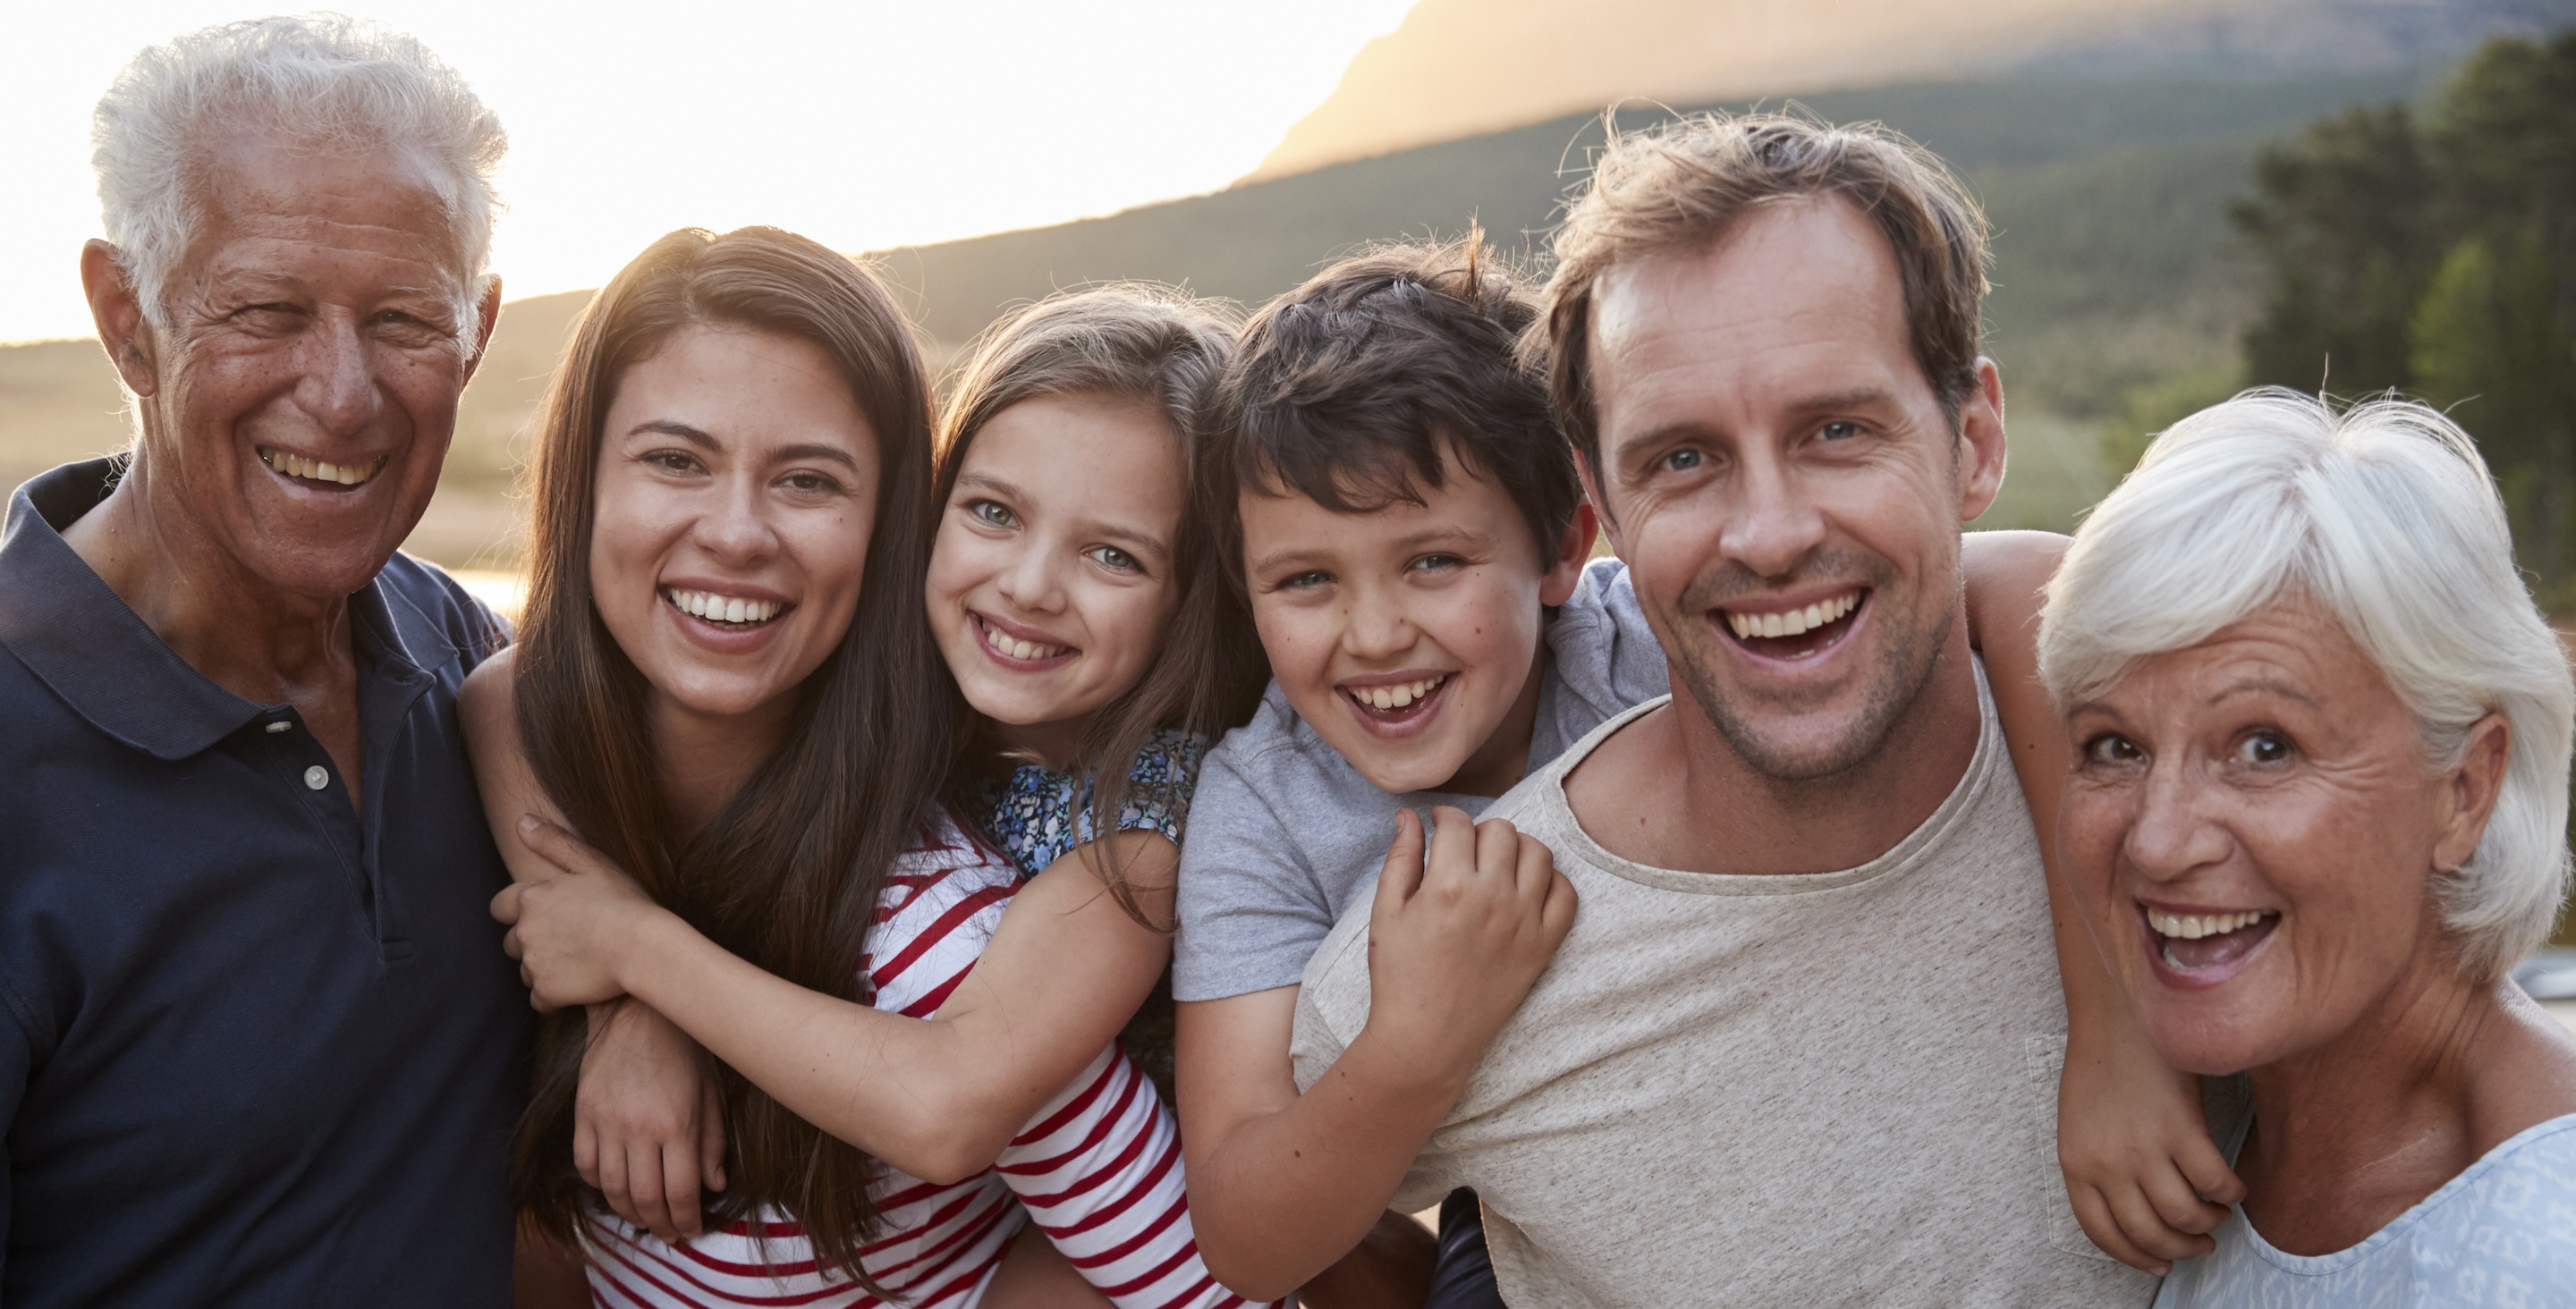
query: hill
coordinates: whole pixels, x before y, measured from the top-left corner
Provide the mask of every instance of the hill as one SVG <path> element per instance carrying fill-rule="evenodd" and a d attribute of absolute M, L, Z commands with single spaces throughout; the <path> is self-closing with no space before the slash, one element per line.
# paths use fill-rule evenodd
<path fill-rule="evenodd" d="M 1953 0 L 1933 5 L 1914 0 L 1419 0 L 1396 30 L 1363 48 L 1326 101 L 1293 126 L 1250 178 L 1276 177 L 1426 144 L 1480 135 L 1627 100 L 1681 103 L 1969 76 L 2042 75 L 2128 76 L 2215 72 L 2276 76 L 2290 71 L 2365 71 L 2459 55 L 2490 33 L 2532 34 L 2576 21 L 2572 0 Z"/>
<path fill-rule="evenodd" d="M 1893 86 L 1804 96 L 1798 103 L 1829 121 L 1884 120 L 1943 154 L 1982 199 L 1997 229 L 1989 346 L 2005 368 L 2016 454 L 2006 494 L 1987 524 L 2063 526 L 2103 488 L 2093 457 L 2098 422 L 2133 387 L 2168 376 L 2231 366 L 2254 293 L 2232 257 L 2223 206 L 2244 187 L 2254 151 L 2312 117 L 2353 103 L 2411 96 L 2435 71 L 2422 68 L 2370 73 L 2251 78 L 2162 77 L 2097 80 L 2060 76 Z M 1377 239 L 1458 232 L 1477 220 L 1505 247 L 1533 255 L 1604 130 L 1596 117 L 1577 115 L 1059 226 L 880 253 L 942 354 L 966 341 L 1008 306 L 1060 288 L 1111 278 L 1153 278 L 1252 303 L 1292 286 L 1333 255 Z M 515 555 L 515 506 L 506 498 L 521 440 L 569 325 L 588 292 L 514 302 L 505 310 L 491 355 L 466 394 L 443 493 L 412 545 L 443 562 L 505 562 Z M 0 349 L 0 487 L 55 462 L 122 443 L 113 378 L 93 343 L 52 343 Z M 1657 114 L 1628 112 L 1621 126 L 1642 125 Z"/>

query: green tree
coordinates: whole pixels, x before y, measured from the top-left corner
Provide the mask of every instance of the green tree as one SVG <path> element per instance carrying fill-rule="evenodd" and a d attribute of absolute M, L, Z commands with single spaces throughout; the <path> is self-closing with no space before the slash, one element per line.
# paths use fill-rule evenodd
<path fill-rule="evenodd" d="M 2536 224 L 2497 237 L 2469 236 L 2456 245 L 2432 280 L 2413 319 L 2413 366 L 2423 398 L 2446 406 L 2474 436 L 2508 496 L 2523 564 L 2563 586 L 2568 575 L 2570 451 L 2576 428 L 2576 340 L 2560 307 L 2561 280 Z"/>
<path fill-rule="evenodd" d="M 2267 267 L 2271 284 L 2265 309 L 2244 340 L 2249 382 L 2355 394 L 2411 384 L 2409 328 L 2413 309 L 2442 249 L 2437 173 L 2405 104 L 2375 108 L 2358 107 L 2310 125 L 2295 142 L 2265 150 L 2255 166 L 2256 196 L 2233 205 L 2229 217 Z"/>

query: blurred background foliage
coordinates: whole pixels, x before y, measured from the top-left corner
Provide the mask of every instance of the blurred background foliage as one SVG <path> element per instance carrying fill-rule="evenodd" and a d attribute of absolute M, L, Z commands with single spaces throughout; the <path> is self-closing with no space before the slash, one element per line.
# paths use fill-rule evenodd
<path fill-rule="evenodd" d="M 2260 314 L 2244 336 L 2242 381 L 2350 396 L 2393 390 L 2443 405 L 2475 436 L 2506 494 L 2521 561 L 2553 611 L 2576 607 L 2576 379 L 2576 31 L 2542 42 L 2497 39 L 2478 50 L 2421 112 L 2402 102 L 2350 110 L 2310 124 L 2292 141 L 2265 150 L 2255 165 L 2252 194 L 2231 206 L 2229 217 L 2263 267 L 2266 292 Z M 2198 389 L 2185 377 L 2132 391 L 2124 415 L 2105 432 L 2105 459 L 2132 462 L 2142 437 L 2228 389 L 2214 374 Z"/>

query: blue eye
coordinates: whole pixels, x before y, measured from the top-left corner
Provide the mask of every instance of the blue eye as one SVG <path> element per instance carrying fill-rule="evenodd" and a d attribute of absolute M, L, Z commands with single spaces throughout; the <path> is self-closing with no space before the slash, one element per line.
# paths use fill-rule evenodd
<path fill-rule="evenodd" d="M 1862 430 L 1859 425 L 1850 421 L 1836 420 L 1823 425 L 1819 433 L 1826 441 L 1840 441 L 1859 435 Z"/>
<path fill-rule="evenodd" d="M 996 527 L 1006 528 L 1018 525 L 1016 515 L 1005 505 L 986 499 L 974 499 L 965 506 L 969 513 L 982 523 Z"/>
<path fill-rule="evenodd" d="M 1662 461 L 1664 467 L 1669 471 L 1689 471 L 1700 467 L 1704 461 L 1704 453 L 1695 449 L 1683 449 L 1671 452 Z"/>
<path fill-rule="evenodd" d="M 1307 570 L 1289 576 L 1280 583 L 1282 588 L 1299 588 L 1326 585 L 1333 580 L 1331 573 L 1321 570 Z"/>
<path fill-rule="evenodd" d="M 2114 733 L 2102 733 L 2083 743 L 2083 754 L 2088 762 L 2103 765 L 2114 765 L 2138 762 L 2144 758 L 2144 751 L 2128 738 Z"/>
<path fill-rule="evenodd" d="M 1095 560 L 1113 571 L 1122 572 L 1142 572 L 1142 565 L 1134 556 L 1116 547 L 1103 545 L 1095 548 L 1089 552 Z"/>
<path fill-rule="evenodd" d="M 2280 733 L 2269 730 L 2257 730 L 2240 739 L 2237 746 L 2237 756 L 2241 762 L 2258 765 L 2278 764 L 2287 761 L 2293 753 L 2293 747 Z"/>

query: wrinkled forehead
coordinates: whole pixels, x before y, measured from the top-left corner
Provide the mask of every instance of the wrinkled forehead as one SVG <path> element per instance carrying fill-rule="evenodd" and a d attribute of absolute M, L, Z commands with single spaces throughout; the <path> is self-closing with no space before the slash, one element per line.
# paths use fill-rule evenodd
<path fill-rule="evenodd" d="M 457 179 L 416 149 L 361 143 L 292 141 L 262 132 L 230 132 L 211 137 L 191 168 L 188 191 L 199 218 L 186 260 L 208 271 L 255 274 L 267 266 L 318 257 L 326 264 L 362 259 L 402 266 L 377 270 L 444 295 L 459 294 L 471 280 Z"/>
<path fill-rule="evenodd" d="M 1876 389 L 1932 396 L 1911 349 L 1902 279 L 1893 253 L 1875 225 L 1850 203 L 1832 199 L 1802 199 L 1760 206 L 1708 243 L 1649 252 L 1606 269 L 1593 299 L 1590 368 L 1605 443 L 1678 420 L 1732 415 L 1738 421 L 1777 406 L 1820 394 Z"/>

